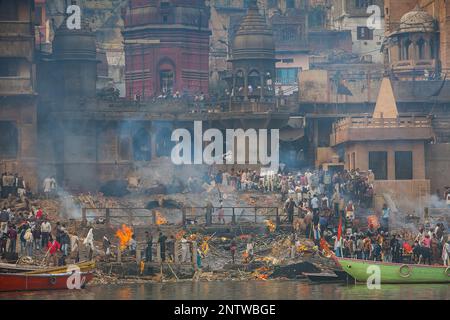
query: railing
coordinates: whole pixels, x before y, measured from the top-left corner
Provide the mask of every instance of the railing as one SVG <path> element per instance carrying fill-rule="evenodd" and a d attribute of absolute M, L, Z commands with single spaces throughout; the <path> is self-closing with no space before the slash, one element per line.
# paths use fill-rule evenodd
<path fill-rule="evenodd" d="M 84 207 L 81 208 L 82 222 L 85 226 L 88 220 L 91 220 L 103 218 L 106 226 L 125 224 L 133 226 L 138 219 L 142 219 L 150 225 L 159 226 L 166 224 L 184 225 L 203 224 L 210 225 L 206 219 L 207 207 L 190 207 L 163 209 L 172 211 L 172 215 L 162 215 L 161 211 L 157 209 L 148 209 L 140 207 L 130 207 L 100 208 Z M 278 207 L 221 207 L 224 211 L 223 217 L 226 224 L 237 225 L 244 223 L 261 224 L 265 224 L 265 220 L 270 220 L 277 225 L 281 224 L 281 217 Z M 212 224 L 216 225 L 219 224 L 218 217 L 219 207 L 212 207 Z M 162 218 L 166 220 L 164 223 L 158 220 Z M 136 211 L 144 211 L 144 213 L 136 213 Z"/>
<path fill-rule="evenodd" d="M 427 128 L 431 127 L 431 119 L 421 117 L 419 118 L 414 117 L 408 118 L 401 117 L 395 118 L 370 118 L 367 117 L 363 118 L 346 118 L 337 122 L 334 126 L 334 131 L 347 130 L 351 128 L 414 128 Z"/>

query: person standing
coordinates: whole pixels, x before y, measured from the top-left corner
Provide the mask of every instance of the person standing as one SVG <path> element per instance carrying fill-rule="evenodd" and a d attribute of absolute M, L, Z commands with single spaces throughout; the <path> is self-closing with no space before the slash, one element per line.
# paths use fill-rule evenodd
<path fill-rule="evenodd" d="M 7 234 L 8 234 L 9 244 L 9 252 L 11 253 L 15 253 L 16 251 L 17 232 L 16 229 L 15 225 L 11 224 L 9 228 Z"/>
<path fill-rule="evenodd" d="M 295 207 L 297 206 L 294 200 L 293 201 L 293 197 L 290 197 L 286 203 L 285 205 L 285 209 L 288 216 L 288 220 L 291 225 L 293 223 L 294 211 Z"/>
<path fill-rule="evenodd" d="M 449 266 L 450 262 L 450 242 L 447 238 L 447 241 L 444 242 L 442 253 L 442 258 L 444 266 Z"/>
<path fill-rule="evenodd" d="M 79 237 L 76 235 L 72 235 L 70 236 L 71 250 L 71 255 L 74 259 L 75 263 L 78 263 L 80 259 L 79 256 Z"/>
<path fill-rule="evenodd" d="M 161 231 L 159 234 L 158 242 L 160 246 L 160 253 L 161 261 L 164 262 L 165 262 L 166 256 L 165 257 L 166 247 L 166 242 L 167 238 Z"/>
<path fill-rule="evenodd" d="M 58 265 L 57 260 L 57 253 L 61 248 L 61 246 L 59 242 L 55 239 L 54 241 L 50 235 L 49 241 L 47 245 L 48 251 L 48 260 L 52 260 L 54 266 L 56 266 Z"/>
<path fill-rule="evenodd" d="M 425 264 L 428 259 L 428 264 L 431 265 L 431 239 L 429 235 L 427 233 L 421 243 L 422 247 L 422 251 L 423 263 Z"/>
<path fill-rule="evenodd" d="M 70 238 L 68 233 L 67 230 L 63 230 L 60 237 L 61 245 L 61 249 L 63 253 L 63 254 L 66 258 L 68 256 L 68 252 L 70 243 Z"/>
<path fill-rule="evenodd" d="M 152 253 L 153 241 L 153 237 L 147 230 L 145 233 L 146 245 L 145 254 L 146 258 L 146 262 L 152 262 Z"/>
<path fill-rule="evenodd" d="M 42 240 L 42 246 L 40 247 L 44 248 L 46 247 L 49 240 L 49 236 L 52 228 L 50 222 L 46 219 L 44 219 L 44 220 L 40 227 Z"/>
<path fill-rule="evenodd" d="M 224 224 L 225 224 L 224 213 L 224 209 L 221 205 L 218 211 L 218 222 Z"/>
<path fill-rule="evenodd" d="M 35 250 L 40 250 L 41 246 L 41 233 L 40 226 L 39 222 L 36 222 L 35 226 L 32 229 L 34 242 L 34 246 Z"/>
<path fill-rule="evenodd" d="M 130 241 L 129 242 L 128 247 L 129 245 L 130 254 L 135 257 L 136 257 L 137 246 L 137 242 L 135 236 L 135 234 L 133 234 Z"/>
<path fill-rule="evenodd" d="M 213 204 L 208 199 L 208 201 L 205 208 L 205 217 L 206 225 L 209 226 L 212 224 L 212 218 L 213 208 Z"/>
<path fill-rule="evenodd" d="M 25 232 L 24 238 L 25 240 L 25 244 L 27 256 L 32 257 L 33 255 L 33 236 L 31 228 L 28 228 Z"/>

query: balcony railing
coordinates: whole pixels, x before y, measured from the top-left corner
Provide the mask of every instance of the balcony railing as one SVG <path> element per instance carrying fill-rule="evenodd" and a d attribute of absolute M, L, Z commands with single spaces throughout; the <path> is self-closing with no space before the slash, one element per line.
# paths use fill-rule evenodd
<path fill-rule="evenodd" d="M 435 68 L 436 64 L 436 60 L 434 59 L 430 59 L 428 60 L 403 60 L 397 61 L 391 64 L 391 68 L 395 71 L 399 72 L 406 71 L 419 70 L 423 70 L 427 69 L 427 70 L 431 71 Z"/>
<path fill-rule="evenodd" d="M 402 117 L 398 118 L 347 118 L 340 121 L 333 125 L 333 132 L 330 136 L 330 144 L 333 146 L 342 143 L 352 141 L 397 140 L 426 140 L 432 138 L 433 134 L 431 119 L 420 117 Z"/>

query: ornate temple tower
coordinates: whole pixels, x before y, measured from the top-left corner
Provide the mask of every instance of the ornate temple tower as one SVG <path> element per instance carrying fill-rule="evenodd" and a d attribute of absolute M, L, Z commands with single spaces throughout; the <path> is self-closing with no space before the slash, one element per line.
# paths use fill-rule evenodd
<path fill-rule="evenodd" d="M 260 13 L 257 4 L 257 0 L 250 2 L 247 15 L 243 19 L 234 39 L 232 49 L 232 59 L 230 59 L 232 66 L 231 74 L 227 78 L 231 91 L 232 100 L 236 102 L 255 101 L 262 103 L 269 103 L 273 105 L 275 93 L 274 89 L 275 71 L 275 47 L 272 29 L 268 25 L 265 18 Z"/>

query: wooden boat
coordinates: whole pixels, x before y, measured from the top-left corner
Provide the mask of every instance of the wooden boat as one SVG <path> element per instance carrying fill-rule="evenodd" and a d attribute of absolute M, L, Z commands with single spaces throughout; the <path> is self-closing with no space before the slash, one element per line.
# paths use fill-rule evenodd
<path fill-rule="evenodd" d="M 72 273 L 52 274 L 37 274 L 9 273 L 7 274 L 0 274 L 0 292 L 19 291 L 49 290 L 56 290 L 69 289 L 68 280 Z M 94 277 L 93 273 L 90 272 L 86 273 L 80 273 L 80 288 L 83 288 Z"/>
<path fill-rule="evenodd" d="M 39 269 L 28 272 L 25 273 L 29 274 L 44 274 L 42 273 L 51 274 L 59 274 L 66 273 L 69 265 L 64 266 L 56 267 L 51 268 Z M 73 265 L 77 266 L 80 270 L 82 272 L 88 272 L 92 271 L 95 267 L 95 261 L 85 261 Z"/>
<path fill-rule="evenodd" d="M 378 266 L 380 270 L 381 283 L 450 283 L 450 267 L 442 266 L 434 266 L 415 264 L 390 263 L 364 260 L 341 258 L 335 257 L 335 259 L 342 269 L 359 282 L 367 282 L 368 277 L 373 274 L 373 270 L 367 268 L 371 266 Z"/>
<path fill-rule="evenodd" d="M 44 268 L 40 266 L 26 265 L 11 264 L 5 263 L 0 263 L 0 273 L 19 273 L 38 274 L 45 273 L 54 274 L 63 273 L 67 272 L 67 266 L 54 267 L 48 268 Z M 95 261 L 85 261 L 75 264 L 75 265 L 79 267 L 81 272 L 89 272 L 95 268 Z"/>

